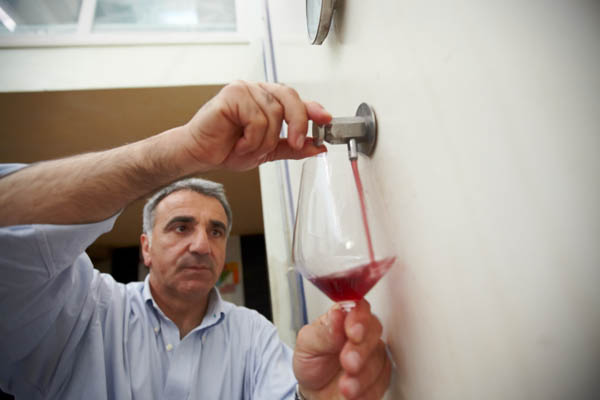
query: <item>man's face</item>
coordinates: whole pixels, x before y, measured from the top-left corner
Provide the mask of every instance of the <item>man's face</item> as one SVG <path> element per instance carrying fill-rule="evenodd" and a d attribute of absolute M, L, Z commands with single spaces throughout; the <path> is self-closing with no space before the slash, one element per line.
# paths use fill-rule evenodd
<path fill-rule="evenodd" d="M 150 285 L 158 296 L 205 296 L 215 284 L 223 269 L 225 260 L 227 216 L 222 205 L 217 199 L 189 190 L 179 190 L 165 197 L 155 208 L 155 221 L 152 230 L 151 244 L 144 233 L 141 239 L 144 262 L 150 269 Z"/>

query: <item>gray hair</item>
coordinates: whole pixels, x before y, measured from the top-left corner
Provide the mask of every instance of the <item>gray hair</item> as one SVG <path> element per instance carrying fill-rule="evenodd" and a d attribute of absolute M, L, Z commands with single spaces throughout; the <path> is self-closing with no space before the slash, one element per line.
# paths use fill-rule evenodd
<path fill-rule="evenodd" d="M 158 204 L 167 196 L 177 191 L 184 190 L 188 190 L 196 192 L 203 195 L 215 198 L 220 202 L 223 207 L 227 217 L 227 237 L 231 231 L 232 221 L 232 213 L 231 208 L 226 197 L 223 185 L 219 183 L 199 178 L 189 178 L 177 181 L 163 188 L 154 194 L 146 203 L 143 210 L 143 232 L 147 235 L 150 242 L 152 237 L 152 231 L 155 221 L 155 210 Z"/>

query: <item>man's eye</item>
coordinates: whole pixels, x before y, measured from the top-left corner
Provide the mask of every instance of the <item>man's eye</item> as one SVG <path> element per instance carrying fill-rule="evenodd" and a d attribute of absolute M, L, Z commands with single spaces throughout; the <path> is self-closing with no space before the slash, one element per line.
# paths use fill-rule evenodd
<path fill-rule="evenodd" d="M 214 237 L 219 237 L 223 236 L 223 232 L 221 230 L 217 229 L 213 229 L 211 232 L 211 235 Z"/>
<path fill-rule="evenodd" d="M 185 232 L 187 229 L 188 228 L 184 225 L 180 225 L 175 227 L 175 231 L 181 233 L 181 232 Z"/>

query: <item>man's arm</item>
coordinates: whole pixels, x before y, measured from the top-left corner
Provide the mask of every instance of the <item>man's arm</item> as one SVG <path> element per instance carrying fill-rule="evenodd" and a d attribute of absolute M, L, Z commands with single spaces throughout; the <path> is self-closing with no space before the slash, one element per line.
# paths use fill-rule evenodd
<path fill-rule="evenodd" d="M 154 185 L 161 185 L 177 177 L 179 167 L 174 163 L 170 163 L 164 152 L 157 151 L 153 146 L 160 146 L 161 138 L 153 137 L 146 140 L 107 151 L 84 154 L 62 159 L 37 163 L 0 179 L 0 225 L 5 226 L 38 223 L 69 224 L 95 222 L 109 217 L 132 201 L 153 189 Z"/>
<path fill-rule="evenodd" d="M 113 149 L 35 164 L 0 179 L 0 226 L 37 223 L 70 224 L 99 221 L 114 214 L 131 202 L 164 185 L 185 176 L 218 168 L 241 170 L 253 168 L 263 162 L 286 158 L 303 158 L 324 151 L 304 140 L 309 118 L 320 124 L 330 121 L 331 117 L 318 103 L 302 101 L 293 89 L 273 84 L 237 82 L 227 86 L 199 110 L 188 123 L 144 140 Z M 278 138 L 283 119 L 289 124 L 287 141 Z"/>

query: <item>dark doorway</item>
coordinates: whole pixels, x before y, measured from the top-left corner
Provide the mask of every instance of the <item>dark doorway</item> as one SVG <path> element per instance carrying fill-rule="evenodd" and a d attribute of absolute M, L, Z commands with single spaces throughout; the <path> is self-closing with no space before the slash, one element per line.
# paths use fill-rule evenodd
<path fill-rule="evenodd" d="M 244 300 L 246 308 L 255 309 L 272 322 L 272 312 L 270 295 L 270 291 L 264 235 L 260 234 L 255 235 L 245 235 L 240 237 L 242 257 L 242 261 L 244 270 L 244 277 L 243 281 L 244 287 Z"/>

